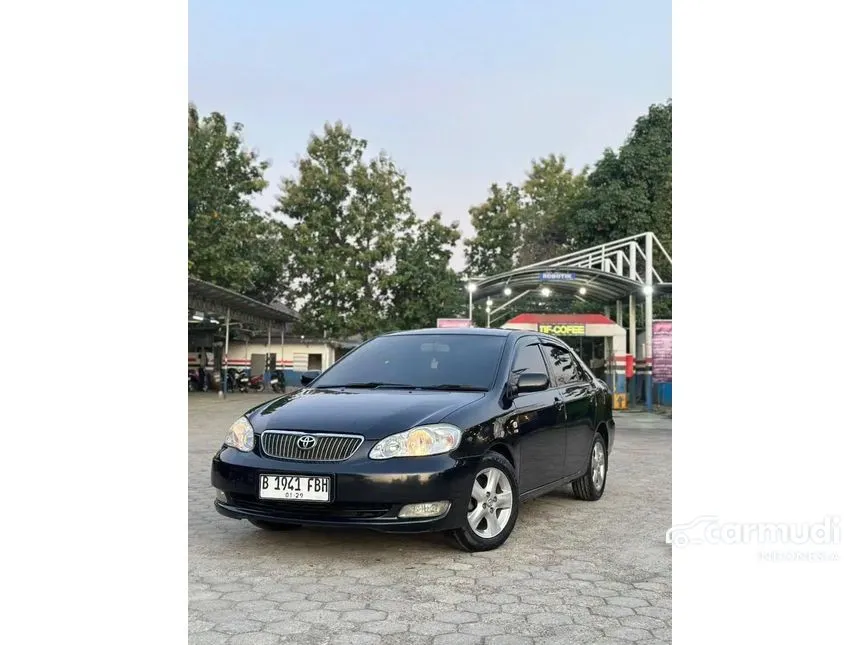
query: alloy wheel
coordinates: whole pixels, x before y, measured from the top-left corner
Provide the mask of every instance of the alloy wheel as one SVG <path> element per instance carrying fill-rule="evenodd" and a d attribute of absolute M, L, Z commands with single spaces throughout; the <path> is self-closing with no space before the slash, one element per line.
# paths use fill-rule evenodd
<path fill-rule="evenodd" d="M 510 520 L 513 504 L 513 495 L 511 483 L 506 474 L 499 469 L 494 467 L 482 469 L 476 476 L 471 493 L 467 519 L 472 530 L 480 537 L 486 539 L 494 538 L 504 530 Z"/>
<path fill-rule="evenodd" d="M 606 470 L 605 450 L 601 441 L 596 441 L 593 448 L 591 461 L 592 479 L 595 489 L 601 491 L 605 480 Z"/>

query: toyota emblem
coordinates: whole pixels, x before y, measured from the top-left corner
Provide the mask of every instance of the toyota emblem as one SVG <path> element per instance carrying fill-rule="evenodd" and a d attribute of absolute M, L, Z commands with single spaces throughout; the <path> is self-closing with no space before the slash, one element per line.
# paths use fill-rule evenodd
<path fill-rule="evenodd" d="M 316 438 L 310 435 L 306 435 L 299 438 L 297 444 L 299 449 L 306 450 L 310 450 L 315 446 L 316 442 Z"/>

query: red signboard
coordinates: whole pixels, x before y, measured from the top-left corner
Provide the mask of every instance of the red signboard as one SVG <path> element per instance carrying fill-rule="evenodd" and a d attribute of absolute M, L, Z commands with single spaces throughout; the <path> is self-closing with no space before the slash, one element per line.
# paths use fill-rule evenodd
<path fill-rule="evenodd" d="M 467 319 L 453 318 L 441 318 L 437 320 L 437 328 L 467 328 L 472 326 L 471 321 Z"/>

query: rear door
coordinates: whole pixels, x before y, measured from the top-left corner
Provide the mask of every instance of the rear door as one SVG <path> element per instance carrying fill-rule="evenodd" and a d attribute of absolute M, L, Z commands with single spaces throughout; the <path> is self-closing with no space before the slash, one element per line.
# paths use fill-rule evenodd
<path fill-rule="evenodd" d="M 568 476 L 581 473 L 587 468 L 594 431 L 594 405 L 595 386 L 571 351 L 559 344 L 544 341 L 543 348 L 547 361 L 556 379 L 555 397 L 563 403 L 563 424 L 565 431 L 566 454 L 564 474 Z"/>
<path fill-rule="evenodd" d="M 547 390 L 516 395 L 514 401 L 520 452 L 520 488 L 522 492 L 533 490 L 563 477 L 565 470 L 566 435 L 562 417 L 562 411 L 551 385 Z M 532 337 L 519 340 L 516 349 L 511 374 L 512 379 L 525 372 L 537 372 L 549 375 L 538 337 Z"/>

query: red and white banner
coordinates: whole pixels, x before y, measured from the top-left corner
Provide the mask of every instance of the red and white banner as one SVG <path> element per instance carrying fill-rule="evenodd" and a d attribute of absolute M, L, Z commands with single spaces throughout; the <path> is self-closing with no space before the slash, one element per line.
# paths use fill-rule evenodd
<path fill-rule="evenodd" d="M 653 379 L 655 383 L 672 383 L 672 320 L 654 320 L 652 327 L 652 369 Z"/>

